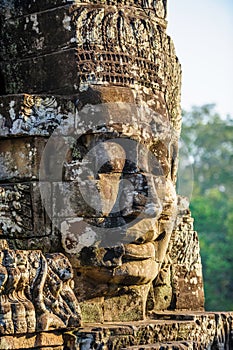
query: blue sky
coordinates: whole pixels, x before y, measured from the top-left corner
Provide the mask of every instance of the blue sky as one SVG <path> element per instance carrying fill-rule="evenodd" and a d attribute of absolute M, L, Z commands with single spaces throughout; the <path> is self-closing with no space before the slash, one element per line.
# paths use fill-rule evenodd
<path fill-rule="evenodd" d="M 175 44 L 177 55 L 182 65 L 183 75 L 182 98 L 182 108 L 189 109 L 193 105 L 200 105 L 208 103 L 216 103 L 217 109 L 223 116 L 229 113 L 233 118 L 233 0 L 168 0 L 168 34 L 172 37 Z"/>

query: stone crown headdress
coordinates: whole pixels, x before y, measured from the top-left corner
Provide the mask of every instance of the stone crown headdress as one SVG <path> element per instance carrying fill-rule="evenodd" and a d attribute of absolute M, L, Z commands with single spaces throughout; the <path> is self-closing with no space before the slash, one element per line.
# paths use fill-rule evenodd
<path fill-rule="evenodd" d="M 180 96 L 180 65 L 176 57 L 172 42 L 166 33 L 166 0 L 149 1 L 145 0 L 91 0 L 83 2 L 79 1 L 57 0 L 52 4 L 50 0 L 42 1 L 35 1 L 12 0 L 6 4 L 5 0 L 0 3 L 2 23 L 0 37 L 0 69 L 4 77 L 6 93 L 48 93 L 64 95 L 76 94 L 91 85 L 122 86 L 141 91 L 150 89 L 150 93 L 155 94 L 159 91 L 164 94 L 168 108 L 173 120 L 180 116 L 179 100 Z"/>

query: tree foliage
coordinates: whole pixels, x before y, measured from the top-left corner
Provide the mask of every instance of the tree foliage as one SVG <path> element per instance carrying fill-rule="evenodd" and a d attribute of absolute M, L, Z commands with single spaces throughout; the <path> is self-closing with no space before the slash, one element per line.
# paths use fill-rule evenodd
<path fill-rule="evenodd" d="M 203 267 L 206 301 L 206 309 L 214 311 L 229 310 L 233 310 L 233 119 L 229 116 L 223 119 L 215 110 L 214 105 L 205 105 L 201 107 L 195 107 L 189 112 L 183 112 L 183 120 L 182 139 L 187 148 L 192 161 L 194 176 L 194 182 L 192 198 L 190 207 L 195 221 L 195 228 L 199 234 Z"/>

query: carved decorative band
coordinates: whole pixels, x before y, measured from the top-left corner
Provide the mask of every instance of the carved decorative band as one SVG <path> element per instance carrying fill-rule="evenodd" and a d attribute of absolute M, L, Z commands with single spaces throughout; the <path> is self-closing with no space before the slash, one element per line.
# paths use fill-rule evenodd
<path fill-rule="evenodd" d="M 77 48 L 78 58 L 77 62 L 79 75 L 81 83 L 88 83 L 97 84 L 112 83 L 116 85 L 135 87 L 135 85 L 139 85 L 158 90 L 165 91 L 166 87 L 166 82 L 165 61 L 169 64 L 170 58 L 170 52 L 168 42 L 168 38 L 164 31 L 153 20 L 154 16 L 148 16 L 143 10 L 124 8 L 119 9 L 113 6 L 103 7 L 86 5 L 88 6 L 77 6 L 73 7 L 71 12 L 72 22 L 76 31 Z M 166 51 L 166 55 L 161 53 Z"/>
<path fill-rule="evenodd" d="M 122 7 L 126 6 L 130 8 L 134 7 L 135 8 L 140 8 L 144 10 L 152 10 L 157 16 L 161 18 L 165 18 L 166 17 L 167 9 L 167 1 L 165 0 L 89 0 L 85 1 L 77 1 L 76 4 L 79 5 L 84 5 L 89 4 L 93 6 L 93 5 L 104 6 L 102 5 L 109 6 L 118 6 L 122 8 Z"/>
<path fill-rule="evenodd" d="M 124 53 L 115 54 L 111 52 L 102 51 L 97 53 L 94 51 L 86 51 L 78 50 L 78 69 L 81 83 L 93 83 L 91 84 L 99 83 L 103 84 L 111 83 L 115 85 L 125 86 L 129 86 L 133 88 L 137 85 L 139 85 L 158 90 L 165 91 L 165 87 L 161 83 L 157 75 L 158 71 L 158 65 L 145 58 L 133 57 Z"/>

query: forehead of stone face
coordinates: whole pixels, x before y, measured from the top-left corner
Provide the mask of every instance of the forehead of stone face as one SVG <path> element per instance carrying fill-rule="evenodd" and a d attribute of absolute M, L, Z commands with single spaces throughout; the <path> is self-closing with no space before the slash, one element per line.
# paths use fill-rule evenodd
<path fill-rule="evenodd" d="M 123 102 L 114 102 L 115 103 L 86 104 L 78 113 L 78 118 L 77 131 L 81 131 L 85 129 L 86 133 L 108 133 L 120 133 L 133 138 L 141 138 L 143 142 L 152 142 L 155 140 L 167 140 L 171 138 L 172 126 L 167 115 L 160 114 L 151 109 L 145 104 L 141 106 L 133 103 Z"/>

